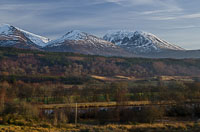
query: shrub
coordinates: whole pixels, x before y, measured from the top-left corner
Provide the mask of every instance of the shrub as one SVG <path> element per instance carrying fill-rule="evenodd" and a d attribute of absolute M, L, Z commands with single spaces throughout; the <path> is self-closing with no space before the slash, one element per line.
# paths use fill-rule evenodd
<path fill-rule="evenodd" d="M 170 108 L 167 112 L 167 115 L 170 116 L 176 116 L 181 117 L 192 116 L 193 114 L 193 108 L 182 105 L 177 105 L 179 106 L 174 106 Z"/>
<path fill-rule="evenodd" d="M 44 122 L 43 124 L 42 122 L 40 126 L 44 128 L 50 128 L 52 126 L 48 123 Z"/>
<path fill-rule="evenodd" d="M 140 119 L 141 122 L 150 123 L 152 123 L 157 120 L 162 118 L 164 115 L 164 109 L 162 107 L 150 106 L 151 107 L 147 107 L 143 109 L 142 110 L 140 114 L 141 118 Z"/>
<path fill-rule="evenodd" d="M 27 125 L 27 122 L 24 120 L 16 120 L 12 123 L 19 126 L 23 126 Z"/>

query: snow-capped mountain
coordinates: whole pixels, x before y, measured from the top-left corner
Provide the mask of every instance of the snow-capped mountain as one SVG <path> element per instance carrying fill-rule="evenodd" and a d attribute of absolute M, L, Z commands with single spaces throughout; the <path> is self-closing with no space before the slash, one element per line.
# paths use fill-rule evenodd
<path fill-rule="evenodd" d="M 49 39 L 26 31 L 16 27 L 12 26 L 8 24 L 4 24 L 0 25 L 0 46 L 5 46 L 21 48 L 39 49 L 40 48 L 46 46 L 49 41 Z"/>
<path fill-rule="evenodd" d="M 111 56 L 135 57 L 162 58 L 200 58 L 200 50 L 186 50 L 176 45 L 171 44 L 161 39 L 150 33 L 135 31 L 127 31 L 123 30 L 115 31 L 109 31 L 102 39 L 93 35 L 77 30 L 73 30 L 66 33 L 66 34 L 59 38 L 51 41 L 47 38 L 34 34 L 8 24 L 0 25 L 0 46 L 7 47 L 11 47 L 27 49 L 32 49 L 48 51 L 59 52 L 72 52 L 77 53 L 94 55 Z"/>
<path fill-rule="evenodd" d="M 103 38 L 104 40 L 109 41 L 132 53 L 139 54 L 145 54 L 159 52 L 171 50 L 177 50 L 175 51 L 183 50 L 185 50 L 184 49 L 176 45 L 171 44 L 165 41 L 160 39 L 154 35 L 153 34 L 139 31 L 132 31 L 120 30 L 118 31 L 109 31 Z"/>
<path fill-rule="evenodd" d="M 44 49 L 49 51 L 64 52 L 73 52 L 87 54 L 97 55 L 114 56 L 133 56 L 121 48 L 110 42 L 104 40 L 93 35 L 77 30 L 73 30 L 68 32 L 60 38 L 57 39 L 49 42 L 48 44 Z"/>

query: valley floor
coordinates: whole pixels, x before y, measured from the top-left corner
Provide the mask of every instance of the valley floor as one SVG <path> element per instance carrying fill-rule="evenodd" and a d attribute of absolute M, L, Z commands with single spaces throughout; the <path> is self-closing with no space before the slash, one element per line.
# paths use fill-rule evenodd
<path fill-rule="evenodd" d="M 173 122 L 171 123 L 161 123 L 147 124 L 143 124 L 123 125 L 112 124 L 104 125 L 85 125 L 79 124 L 76 126 L 72 124 L 68 124 L 61 126 L 59 127 L 61 128 L 57 128 L 49 126 L 18 126 L 10 125 L 8 126 L 4 125 L 0 126 L 0 132 L 24 132 L 173 132 L 199 132 L 200 128 L 200 123 L 190 122 Z"/>

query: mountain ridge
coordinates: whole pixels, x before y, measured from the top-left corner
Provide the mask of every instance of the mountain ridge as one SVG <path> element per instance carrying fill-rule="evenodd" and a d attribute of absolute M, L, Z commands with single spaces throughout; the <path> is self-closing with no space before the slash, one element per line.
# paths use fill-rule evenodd
<path fill-rule="evenodd" d="M 50 51 L 63 52 L 74 52 L 78 53 L 95 55 L 114 56 L 132 56 L 134 55 L 127 52 L 123 49 L 110 42 L 104 40 L 98 37 L 78 30 L 73 30 L 66 33 L 66 34 L 56 40 L 50 41 L 46 47 L 44 47 L 44 50 Z"/>
<path fill-rule="evenodd" d="M 178 46 L 161 39 L 154 35 L 153 34 L 141 31 L 121 30 L 117 30 L 111 31 L 105 34 L 103 38 L 98 37 L 92 34 L 87 33 L 79 30 L 72 30 L 67 32 L 62 36 L 56 39 L 52 40 L 42 36 L 34 34 L 19 28 L 13 26 L 8 24 L 3 24 L 5 25 L 0 25 L 0 46 L 5 47 L 12 47 L 26 49 L 33 49 L 46 51 L 53 52 L 71 52 L 85 54 L 93 55 L 110 56 L 134 57 L 151 58 L 200 58 L 200 50 L 186 50 Z"/>

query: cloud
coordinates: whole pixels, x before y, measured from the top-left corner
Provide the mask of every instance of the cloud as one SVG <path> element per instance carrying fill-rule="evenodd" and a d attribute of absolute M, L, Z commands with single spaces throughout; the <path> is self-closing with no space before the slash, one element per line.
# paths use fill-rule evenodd
<path fill-rule="evenodd" d="M 185 29 L 198 28 L 200 28 L 200 25 L 187 25 L 185 26 L 181 26 L 167 27 L 163 27 L 160 29 L 169 30 L 177 30 L 182 29 L 180 30 Z"/>
<path fill-rule="evenodd" d="M 133 6 L 148 5 L 155 6 L 170 7 L 174 7 L 178 4 L 176 4 L 176 0 L 101 0 L 101 3 L 105 3 L 106 2 L 119 4 L 129 6 Z M 96 0 L 94 1 L 98 1 L 100 0 Z"/>
<path fill-rule="evenodd" d="M 100 0 L 95 0 L 97 4 L 98 3 L 113 3 L 118 4 L 124 6 L 131 6 L 146 5 L 151 5 L 156 3 L 157 2 L 162 1 L 160 0 L 104 0 L 98 1 Z"/>
<path fill-rule="evenodd" d="M 169 8 L 171 9 L 166 9 L 162 10 L 164 9 L 158 10 L 152 10 L 146 11 L 139 13 L 142 15 L 149 15 L 156 14 L 165 13 L 169 13 L 180 12 L 184 10 L 180 8 Z"/>
<path fill-rule="evenodd" d="M 105 2 L 118 3 L 119 3 L 123 0 L 105 0 Z"/>
<path fill-rule="evenodd" d="M 200 13 L 196 13 L 192 14 L 185 15 L 178 17 L 179 18 L 187 19 L 200 18 Z"/>
<path fill-rule="evenodd" d="M 195 19 L 200 18 L 200 13 L 195 13 L 191 14 L 186 14 L 182 15 L 170 16 L 160 16 L 156 17 L 158 16 L 154 17 L 151 17 L 150 20 L 161 20 L 162 21 L 167 20 L 171 20 L 186 19 Z"/>

